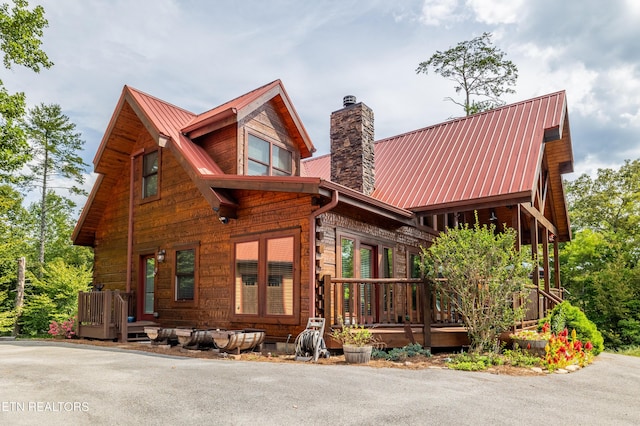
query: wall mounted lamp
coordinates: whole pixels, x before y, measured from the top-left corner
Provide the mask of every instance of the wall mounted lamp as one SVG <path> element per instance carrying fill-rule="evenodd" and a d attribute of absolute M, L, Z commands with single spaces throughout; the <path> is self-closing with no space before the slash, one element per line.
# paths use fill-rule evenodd
<path fill-rule="evenodd" d="M 490 216 L 489 220 L 492 222 L 494 222 L 498 220 L 497 216 L 496 216 L 494 208 L 493 210 L 492 208 L 490 212 Z"/>
<path fill-rule="evenodd" d="M 162 250 L 159 250 L 156 256 L 157 262 L 159 263 L 163 263 L 165 260 L 166 252 L 164 249 L 160 249 Z"/>

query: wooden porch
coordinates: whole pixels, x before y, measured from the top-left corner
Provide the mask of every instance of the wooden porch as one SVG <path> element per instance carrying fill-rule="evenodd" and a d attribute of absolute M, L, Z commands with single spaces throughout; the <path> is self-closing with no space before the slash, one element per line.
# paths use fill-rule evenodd
<path fill-rule="evenodd" d="M 78 337 L 90 339 L 128 341 L 147 340 L 148 338 L 144 332 L 144 327 L 158 325 L 151 321 L 128 322 L 128 317 L 133 316 L 134 304 L 133 294 L 107 290 L 104 291 L 80 292 L 78 296 L 78 310 L 77 333 Z"/>
<path fill-rule="evenodd" d="M 372 279 L 338 278 L 327 275 L 318 287 L 317 296 L 319 314 L 325 318 L 327 325 L 326 344 L 331 349 L 339 349 L 340 345 L 328 337 L 331 327 L 338 327 L 342 324 L 360 324 L 371 328 L 374 335 L 389 348 L 402 347 L 411 343 L 418 343 L 427 348 L 448 348 L 461 347 L 469 345 L 467 330 L 464 326 L 462 316 L 455 309 L 450 295 L 438 290 L 429 280 L 400 278 Z M 514 301 L 514 307 L 525 306 L 525 315 L 521 322 L 514 325 L 514 330 L 532 326 L 557 304 L 562 302 L 562 289 L 553 289 L 549 292 L 532 285 L 527 288 L 527 293 Z"/>

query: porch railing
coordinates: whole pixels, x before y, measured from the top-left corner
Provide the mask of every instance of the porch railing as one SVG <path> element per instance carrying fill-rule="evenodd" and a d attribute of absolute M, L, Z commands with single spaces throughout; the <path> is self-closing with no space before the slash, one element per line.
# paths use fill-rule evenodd
<path fill-rule="evenodd" d="M 78 296 L 78 328 L 77 332 L 79 337 L 84 337 L 109 340 L 117 338 L 126 339 L 127 335 L 127 316 L 130 315 L 129 311 L 131 304 L 132 294 L 115 291 L 106 290 L 104 291 L 80 292 Z"/>
<path fill-rule="evenodd" d="M 332 277 L 328 275 L 324 277 L 324 311 L 328 324 L 334 326 L 343 324 L 375 324 L 380 325 L 414 323 L 423 324 L 425 318 L 430 318 L 429 309 L 424 300 L 426 281 L 419 279 L 387 278 L 365 279 Z"/>
<path fill-rule="evenodd" d="M 455 307 L 453 295 L 424 279 L 389 278 L 365 279 L 333 277 L 328 275 L 323 278 L 322 298 L 323 302 L 322 310 L 329 326 L 337 326 L 341 324 L 385 325 L 408 324 L 425 325 L 438 327 L 449 326 L 459 326 L 463 324 L 462 316 Z M 514 298 L 514 308 L 524 307 L 525 315 L 519 326 L 526 327 L 533 324 L 545 316 L 549 309 L 562 302 L 562 289 L 553 289 L 550 293 L 530 285 L 523 296 Z"/>

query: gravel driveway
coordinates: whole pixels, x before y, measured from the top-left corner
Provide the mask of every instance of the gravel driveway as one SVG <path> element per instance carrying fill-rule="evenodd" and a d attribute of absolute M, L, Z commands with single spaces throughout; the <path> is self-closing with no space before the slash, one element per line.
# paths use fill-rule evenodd
<path fill-rule="evenodd" d="M 381 424 L 404 425 L 532 425 L 555 424 L 606 425 L 638 425 L 640 421 L 640 358 L 602 353 L 590 367 L 571 374 L 540 376 L 512 376 L 463 372 L 441 369 L 408 370 L 339 365 L 284 364 L 186 358 L 55 342 L 14 341 L 0 343 L 0 424 L 22 425 L 181 424 L 262 425 L 368 425 Z"/>

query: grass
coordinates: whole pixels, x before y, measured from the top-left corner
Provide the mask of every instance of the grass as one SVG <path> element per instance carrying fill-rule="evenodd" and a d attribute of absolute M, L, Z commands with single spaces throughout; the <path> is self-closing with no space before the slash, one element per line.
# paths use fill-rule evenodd
<path fill-rule="evenodd" d="M 631 356 L 640 357 L 640 346 L 633 346 L 615 351 L 615 353 L 619 353 L 618 354 Z"/>

